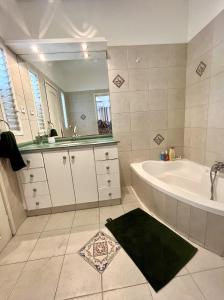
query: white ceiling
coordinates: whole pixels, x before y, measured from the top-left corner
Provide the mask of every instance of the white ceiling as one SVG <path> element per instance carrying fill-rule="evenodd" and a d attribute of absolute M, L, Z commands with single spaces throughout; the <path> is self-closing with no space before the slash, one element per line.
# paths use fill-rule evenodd
<path fill-rule="evenodd" d="M 0 36 L 5 40 L 25 39 L 78 38 L 82 39 L 103 37 L 108 41 L 108 45 L 126 45 L 149 44 L 180 43 L 186 42 L 194 36 L 218 14 L 224 7 L 224 0 L 114 0 L 0 0 Z"/>
<path fill-rule="evenodd" d="M 167 43 L 182 43 L 186 41 L 187 37 L 187 26 L 188 0 L 87 0 L 0 0 L 0 35 L 4 40 L 27 39 L 65 38 L 70 37 L 84 39 L 86 38 L 103 37 L 108 41 L 108 45 L 162 44 Z"/>

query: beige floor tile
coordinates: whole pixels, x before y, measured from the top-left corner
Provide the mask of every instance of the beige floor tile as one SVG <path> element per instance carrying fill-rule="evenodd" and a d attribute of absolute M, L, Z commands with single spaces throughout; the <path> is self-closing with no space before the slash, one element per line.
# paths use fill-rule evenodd
<path fill-rule="evenodd" d="M 172 280 L 163 288 L 157 293 L 150 287 L 151 288 L 151 292 L 154 300 L 170 300 L 168 299 L 177 300 L 203 300 L 204 298 L 202 294 L 194 282 L 190 275 L 185 275 L 187 276 L 182 276 L 176 277 Z"/>
<path fill-rule="evenodd" d="M 73 228 L 70 235 L 68 244 L 66 252 L 67 254 L 71 253 L 75 253 L 79 251 L 99 230 L 99 225 L 97 224 L 92 225 L 82 226 Z"/>
<path fill-rule="evenodd" d="M 73 300 L 102 300 L 102 295 L 101 293 L 99 294 L 89 295 L 87 296 L 75 298 L 70 299 Z"/>
<path fill-rule="evenodd" d="M 104 300 L 148 300 L 152 299 L 151 293 L 148 284 L 142 284 L 144 285 L 139 285 L 125 288 L 112 291 L 104 292 L 103 297 Z"/>
<path fill-rule="evenodd" d="M 23 223 L 20 227 L 17 232 L 17 235 L 29 234 L 34 233 L 42 232 L 47 223 L 50 216 L 48 215 L 44 215 L 42 216 L 28 217 Z"/>
<path fill-rule="evenodd" d="M 10 298 L 10 300 L 53 300 L 57 286 L 59 276 L 63 260 L 63 256 L 56 257 L 32 261 L 28 262 L 25 267 L 22 273 Z"/>
<path fill-rule="evenodd" d="M 99 224 L 99 208 L 95 208 L 93 209 L 89 209 L 76 211 L 75 218 L 74 217 L 73 227 L 77 226 L 81 226 L 93 224 Z"/>
<path fill-rule="evenodd" d="M 192 274 L 193 277 L 200 289 L 203 293 L 205 295 L 206 299 L 213 300 L 223 300 L 224 298 L 224 268 L 220 268 L 220 269 L 211 270 L 203 272 Z"/>
<path fill-rule="evenodd" d="M 72 225 L 75 213 L 75 212 L 71 211 L 73 212 L 68 212 L 53 214 L 51 215 L 47 224 L 44 230 L 45 231 L 61 229 L 70 228 Z"/>
<path fill-rule="evenodd" d="M 0 298 L 1 300 L 5 300 L 9 297 L 18 278 L 21 273 L 25 263 L 17 263 L 19 264 L 14 264 L 2 266 L 0 266 Z"/>
<path fill-rule="evenodd" d="M 102 277 L 103 281 L 103 290 L 105 291 L 129 286 L 134 285 L 141 284 L 146 282 L 146 280 L 142 274 L 134 263 L 124 251 L 122 248 L 119 252 L 108 267 L 104 272 Z"/>
<path fill-rule="evenodd" d="M 69 237 L 70 229 L 64 229 L 60 230 L 43 232 L 42 233 L 29 259 L 30 260 L 32 260 L 56 256 L 64 255 L 65 253 Z"/>
<path fill-rule="evenodd" d="M 56 297 L 57 300 L 59 300 L 86 295 L 101 292 L 101 275 L 92 267 L 81 257 L 77 254 L 71 254 L 65 256 L 64 264 L 63 265 L 58 287 Z"/>
<path fill-rule="evenodd" d="M 109 218 L 115 219 L 116 218 L 124 214 L 124 211 L 122 205 L 115 205 L 117 206 L 104 207 L 100 208 L 100 223 L 102 224 L 106 224 L 106 220 Z"/>
<path fill-rule="evenodd" d="M 40 234 L 38 233 L 34 233 L 36 234 L 32 234 L 17 236 L 13 237 L 13 238 L 4 249 L 1 253 L 0 256 L 0 265 L 27 261 L 36 244 L 37 240 L 38 239 Z"/>
<path fill-rule="evenodd" d="M 122 206 L 124 210 L 125 214 L 126 213 L 133 210 L 137 208 L 140 208 L 140 204 L 138 203 L 125 203 L 127 204 L 122 204 Z"/>
<path fill-rule="evenodd" d="M 186 267 L 190 273 L 206 270 L 207 270 L 219 267 L 224 266 L 224 259 L 221 257 L 203 248 L 196 245 L 197 249 L 198 247 L 198 251 L 196 254 L 190 261 L 186 266 Z"/>

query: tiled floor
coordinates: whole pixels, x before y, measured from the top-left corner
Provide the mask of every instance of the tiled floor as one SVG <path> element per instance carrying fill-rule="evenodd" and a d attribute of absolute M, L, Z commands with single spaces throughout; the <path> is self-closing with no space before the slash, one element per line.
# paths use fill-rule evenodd
<path fill-rule="evenodd" d="M 115 218 L 139 206 L 139 203 L 129 187 L 125 192 L 122 205 L 112 207 L 73 212 L 69 212 L 53 215 L 28 218 L 20 228 L 17 235 L 10 242 L 0 255 L 0 300 L 49 300 L 53 299 L 62 300 L 66 299 L 89 300 L 183 300 L 209 299 L 214 300 L 224 299 L 224 259 L 200 247 L 196 255 L 179 273 L 169 284 L 156 294 L 147 282 L 144 277 L 122 248 L 121 248 L 102 275 L 91 266 L 77 253 L 100 229 L 110 236 L 111 234 L 104 226 L 105 220 L 110 217 Z"/>

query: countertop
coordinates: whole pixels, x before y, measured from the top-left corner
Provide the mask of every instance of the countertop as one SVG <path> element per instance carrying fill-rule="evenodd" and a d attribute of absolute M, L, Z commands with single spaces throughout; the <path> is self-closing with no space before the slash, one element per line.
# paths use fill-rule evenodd
<path fill-rule="evenodd" d="M 95 137 L 84 138 L 68 139 L 61 139 L 52 144 L 50 144 L 46 142 L 39 144 L 32 142 L 34 141 L 21 144 L 18 145 L 20 152 L 23 153 L 36 152 L 51 151 L 59 149 L 65 149 L 85 147 L 94 146 L 99 146 L 110 145 L 119 143 L 120 142 L 114 139 L 110 136 L 104 137 L 95 136 Z"/>

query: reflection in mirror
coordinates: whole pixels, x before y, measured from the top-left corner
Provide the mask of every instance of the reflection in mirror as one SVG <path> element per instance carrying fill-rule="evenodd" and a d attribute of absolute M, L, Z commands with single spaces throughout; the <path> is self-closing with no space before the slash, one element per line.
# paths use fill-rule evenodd
<path fill-rule="evenodd" d="M 24 55 L 28 64 L 29 75 L 38 123 L 38 134 L 53 132 L 60 136 L 66 137 L 73 136 L 112 134 L 111 114 L 109 93 L 107 64 L 105 51 L 99 51 L 97 52 L 89 52 L 87 56 L 80 52 L 68 53 L 50 53 L 37 56 L 31 55 Z M 45 96 L 41 91 L 41 87 L 44 87 Z M 46 100 L 46 105 L 43 104 Z"/>

